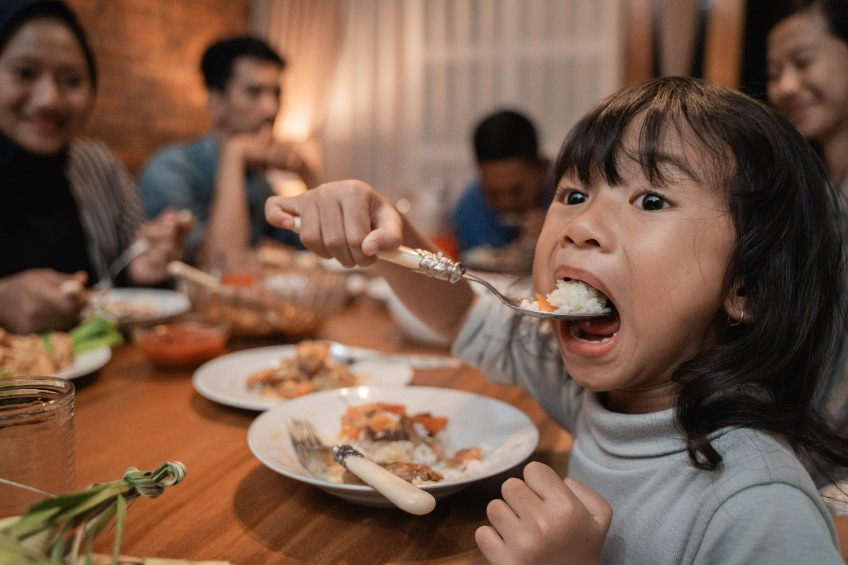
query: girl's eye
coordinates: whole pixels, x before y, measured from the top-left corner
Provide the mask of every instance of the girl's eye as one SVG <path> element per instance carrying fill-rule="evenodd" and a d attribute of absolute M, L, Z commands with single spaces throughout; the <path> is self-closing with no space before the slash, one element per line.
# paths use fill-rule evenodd
<path fill-rule="evenodd" d="M 662 197 L 656 194 L 648 193 L 640 196 L 634 201 L 634 205 L 646 211 L 652 211 L 661 210 L 668 207 L 668 202 Z"/>
<path fill-rule="evenodd" d="M 583 193 L 575 190 L 571 190 L 566 192 L 563 199 L 564 203 L 568 205 L 575 205 L 585 203 L 587 200 L 587 196 Z"/>

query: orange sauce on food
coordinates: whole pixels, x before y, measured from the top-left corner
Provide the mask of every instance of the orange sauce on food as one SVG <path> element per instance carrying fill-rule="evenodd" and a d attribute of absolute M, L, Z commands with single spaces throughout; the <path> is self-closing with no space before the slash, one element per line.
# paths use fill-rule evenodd
<path fill-rule="evenodd" d="M 223 351 L 227 340 L 227 335 L 206 335 L 198 332 L 195 328 L 179 326 L 160 325 L 139 340 L 138 345 L 153 361 L 161 366 L 170 367 L 180 367 L 198 364 L 206 361 L 216 356 Z"/>

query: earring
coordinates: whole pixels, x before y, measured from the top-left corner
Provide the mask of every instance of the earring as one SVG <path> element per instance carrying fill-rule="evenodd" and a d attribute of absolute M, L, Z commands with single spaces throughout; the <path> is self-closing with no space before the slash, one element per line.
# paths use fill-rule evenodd
<path fill-rule="evenodd" d="M 735 327 L 739 326 L 743 322 L 744 318 L 744 310 L 740 310 L 740 315 L 738 320 L 733 320 L 728 314 L 728 322 L 730 326 Z"/>

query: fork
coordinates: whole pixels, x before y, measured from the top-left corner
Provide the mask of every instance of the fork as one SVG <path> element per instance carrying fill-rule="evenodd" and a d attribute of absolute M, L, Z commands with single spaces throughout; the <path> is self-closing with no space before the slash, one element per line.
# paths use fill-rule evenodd
<path fill-rule="evenodd" d="M 128 247 L 109 265 L 107 274 L 103 277 L 92 287 L 94 291 L 100 293 L 104 292 L 113 286 L 114 280 L 123 269 L 127 267 L 132 260 L 149 250 L 151 245 L 149 240 L 145 239 L 139 239 Z"/>
<path fill-rule="evenodd" d="M 435 498 L 429 493 L 415 486 L 368 459 L 361 453 L 349 445 L 327 446 L 322 442 L 310 421 L 300 418 L 288 418 L 287 423 L 290 440 L 300 463 L 313 475 L 321 477 L 313 471 L 310 462 L 315 455 L 332 455 L 333 459 L 379 492 L 399 508 L 412 514 L 421 515 L 429 513 L 436 506 Z"/>

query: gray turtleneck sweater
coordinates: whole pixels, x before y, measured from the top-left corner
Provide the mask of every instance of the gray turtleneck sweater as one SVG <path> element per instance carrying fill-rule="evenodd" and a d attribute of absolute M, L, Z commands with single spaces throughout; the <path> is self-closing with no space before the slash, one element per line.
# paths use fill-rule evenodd
<path fill-rule="evenodd" d="M 719 471 L 701 471 L 691 465 L 672 409 L 650 414 L 622 414 L 609 411 L 600 403 L 598 395 L 579 386 L 567 376 L 557 349 L 551 340 L 527 337 L 548 327 L 512 313 L 495 300 L 483 295 L 471 313 L 453 346 L 453 354 L 482 371 L 492 382 L 521 386 L 533 395 L 551 417 L 574 435 L 568 473 L 600 493 L 613 507 L 613 519 L 602 553 L 603 563 L 669 564 L 692 563 L 752 564 L 842 563 L 832 522 L 809 475 L 783 439 L 752 429 L 724 429 L 711 440 L 724 459 Z"/>

